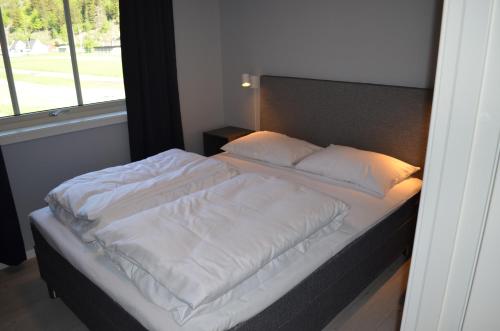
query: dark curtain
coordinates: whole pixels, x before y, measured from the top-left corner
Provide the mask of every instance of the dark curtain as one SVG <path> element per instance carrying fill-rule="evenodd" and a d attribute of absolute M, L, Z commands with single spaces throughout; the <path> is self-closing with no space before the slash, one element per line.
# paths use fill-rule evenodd
<path fill-rule="evenodd" d="M 181 119 L 177 79 L 172 0 L 154 0 L 140 1 L 120 0 L 120 21 L 122 58 L 128 122 L 131 157 L 134 161 L 150 156 L 171 148 L 184 148 Z"/>
<path fill-rule="evenodd" d="M 0 147 L 0 204 L 1 208 L 0 215 L 0 263 L 11 265 L 16 265 L 26 260 L 26 257 L 24 245 L 20 229 L 18 218 L 13 199 L 5 165 L 2 151 Z"/>

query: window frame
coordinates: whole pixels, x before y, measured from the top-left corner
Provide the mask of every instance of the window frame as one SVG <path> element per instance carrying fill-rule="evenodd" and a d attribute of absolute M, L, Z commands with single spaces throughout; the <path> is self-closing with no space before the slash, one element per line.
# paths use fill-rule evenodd
<path fill-rule="evenodd" d="M 125 99 L 118 100 L 89 104 L 81 106 L 74 106 L 63 108 L 53 109 L 12 116 L 0 117 L 0 132 L 4 131 L 13 130 L 52 123 L 62 122 L 70 120 L 80 119 L 84 120 L 85 117 L 90 117 L 126 111 L 126 106 Z M 51 113 L 56 111 L 62 111 L 58 116 L 51 116 Z"/>
<path fill-rule="evenodd" d="M 125 99 L 119 99 L 94 103 L 84 104 L 83 99 L 75 45 L 69 0 L 60 0 L 63 1 L 64 12 L 73 76 L 77 98 L 77 105 L 68 107 L 48 109 L 24 114 L 20 111 L 14 77 L 10 60 L 10 56 L 3 21 L 1 7 L 0 10 L 0 42 L 2 49 L 2 54 L 4 61 L 4 65 L 12 103 L 13 115 L 0 117 L 0 132 L 57 122 L 60 122 L 99 115 L 103 115 L 115 112 L 122 112 L 126 110 L 125 105 Z"/>

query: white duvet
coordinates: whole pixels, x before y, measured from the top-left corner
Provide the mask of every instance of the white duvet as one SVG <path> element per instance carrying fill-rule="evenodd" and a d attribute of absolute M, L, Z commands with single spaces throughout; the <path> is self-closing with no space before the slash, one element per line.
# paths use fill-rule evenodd
<path fill-rule="evenodd" d="M 125 273 L 148 299 L 171 312 L 174 318 L 181 325 L 200 311 L 206 312 L 206 307 L 256 273 L 264 266 L 288 250 L 299 245 L 307 238 L 326 226 L 340 227 L 349 208 L 343 202 L 313 190 L 285 180 L 253 174 L 246 174 L 238 176 L 205 190 L 194 193 L 174 201 L 136 214 L 113 223 L 96 232 L 98 242 L 107 254 Z"/>
<path fill-rule="evenodd" d="M 237 171 L 231 167 L 227 163 L 177 149 L 172 149 L 146 159 L 121 166 L 113 167 L 85 174 L 66 181 L 51 191 L 46 197 L 46 201 L 57 218 L 71 228 L 73 232 L 85 242 L 95 241 L 94 233 L 99 229 L 122 217 L 174 200 L 180 197 L 212 186 L 237 175 Z"/>

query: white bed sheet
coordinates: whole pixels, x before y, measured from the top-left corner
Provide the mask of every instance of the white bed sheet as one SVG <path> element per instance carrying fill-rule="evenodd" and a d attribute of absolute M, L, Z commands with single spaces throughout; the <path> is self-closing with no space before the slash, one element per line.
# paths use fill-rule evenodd
<path fill-rule="evenodd" d="M 382 199 L 354 190 L 347 185 L 328 181 L 319 176 L 307 174 L 292 168 L 279 167 L 238 157 L 226 153 L 215 156 L 216 159 L 228 162 L 243 172 L 258 172 L 297 182 L 335 197 L 347 203 L 351 209 L 340 229 L 311 244 L 305 253 L 299 252 L 282 262 L 284 270 L 274 277 L 265 281 L 259 288 L 237 299 L 233 300 L 218 312 L 195 317 L 181 327 L 176 323 L 168 312 L 145 299 L 136 287 L 97 248 L 83 243 L 67 228 L 55 219 L 50 210 L 46 208 L 34 212 L 31 216 L 38 228 L 51 245 L 74 266 L 91 280 L 149 330 L 225 330 L 257 314 L 291 289 L 318 267 L 355 239 L 363 234 L 420 190 L 421 183 L 419 179 L 411 178 L 397 185 Z"/>

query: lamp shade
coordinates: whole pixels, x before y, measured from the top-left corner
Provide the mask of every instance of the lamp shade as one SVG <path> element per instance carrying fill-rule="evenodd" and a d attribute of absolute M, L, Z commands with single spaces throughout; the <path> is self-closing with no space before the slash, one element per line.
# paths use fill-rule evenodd
<path fill-rule="evenodd" d="M 251 83 L 250 76 L 248 73 L 243 73 L 241 79 L 241 86 L 244 87 L 251 87 Z"/>

